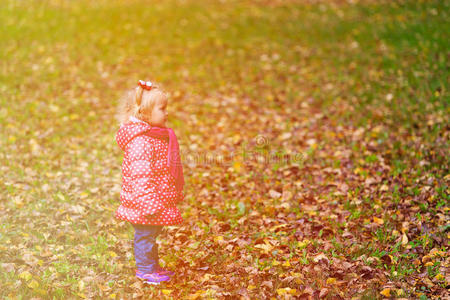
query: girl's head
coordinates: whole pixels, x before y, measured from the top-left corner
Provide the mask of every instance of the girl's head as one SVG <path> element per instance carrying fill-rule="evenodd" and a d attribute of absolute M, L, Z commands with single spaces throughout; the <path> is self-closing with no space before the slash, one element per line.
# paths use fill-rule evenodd
<path fill-rule="evenodd" d="M 117 118 L 121 124 L 128 121 L 129 117 L 133 116 L 148 123 L 153 126 L 160 127 L 165 127 L 167 119 L 167 109 L 168 97 L 166 93 L 156 85 L 153 83 L 151 90 L 145 89 L 139 85 L 134 89 L 126 93 L 124 97 L 120 100 Z"/>

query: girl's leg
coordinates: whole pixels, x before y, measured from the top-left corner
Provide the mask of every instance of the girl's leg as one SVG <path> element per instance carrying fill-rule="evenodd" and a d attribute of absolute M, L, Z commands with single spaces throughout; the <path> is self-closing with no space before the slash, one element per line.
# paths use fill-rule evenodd
<path fill-rule="evenodd" d="M 162 226 L 150 225 L 132 224 L 135 229 L 134 244 L 134 248 L 136 264 L 137 269 L 143 273 L 146 274 L 155 272 L 159 265 L 158 260 L 159 260 L 158 253 L 158 244 L 156 243 L 156 239 L 158 235 L 162 230 Z"/>

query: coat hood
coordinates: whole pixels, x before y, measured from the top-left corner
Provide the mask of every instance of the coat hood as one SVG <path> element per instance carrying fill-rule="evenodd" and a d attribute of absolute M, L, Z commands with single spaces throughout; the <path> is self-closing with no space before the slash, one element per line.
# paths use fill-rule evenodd
<path fill-rule="evenodd" d="M 151 127 L 148 123 L 141 121 L 139 122 L 129 122 L 121 125 L 117 133 L 116 134 L 116 141 L 119 147 L 124 151 L 128 143 L 129 143 L 135 138 L 140 135 L 144 134 L 151 129 Z"/>

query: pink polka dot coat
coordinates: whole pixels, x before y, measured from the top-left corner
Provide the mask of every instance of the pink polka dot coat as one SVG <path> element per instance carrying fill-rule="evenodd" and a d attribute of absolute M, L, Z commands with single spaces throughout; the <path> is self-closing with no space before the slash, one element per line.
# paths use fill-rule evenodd
<path fill-rule="evenodd" d="M 168 141 L 149 136 L 148 131 L 151 127 L 147 122 L 134 119 L 122 125 L 116 134 L 116 140 L 119 146 L 124 152 L 124 156 L 122 164 L 122 189 L 120 195 L 120 205 L 115 213 L 116 218 L 136 224 L 165 225 L 178 225 L 184 221 L 176 205 L 185 198 L 182 191 L 177 192 L 175 185 L 175 179 L 169 172 L 169 168 L 167 164 L 168 146 Z"/>

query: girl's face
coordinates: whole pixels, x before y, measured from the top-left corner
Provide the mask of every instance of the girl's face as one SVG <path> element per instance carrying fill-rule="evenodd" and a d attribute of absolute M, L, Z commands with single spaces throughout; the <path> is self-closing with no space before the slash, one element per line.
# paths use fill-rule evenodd
<path fill-rule="evenodd" d="M 167 109 L 167 99 L 159 98 L 158 99 L 156 103 L 151 114 L 150 123 L 151 125 L 164 128 L 166 126 L 167 116 L 168 116 Z"/>

